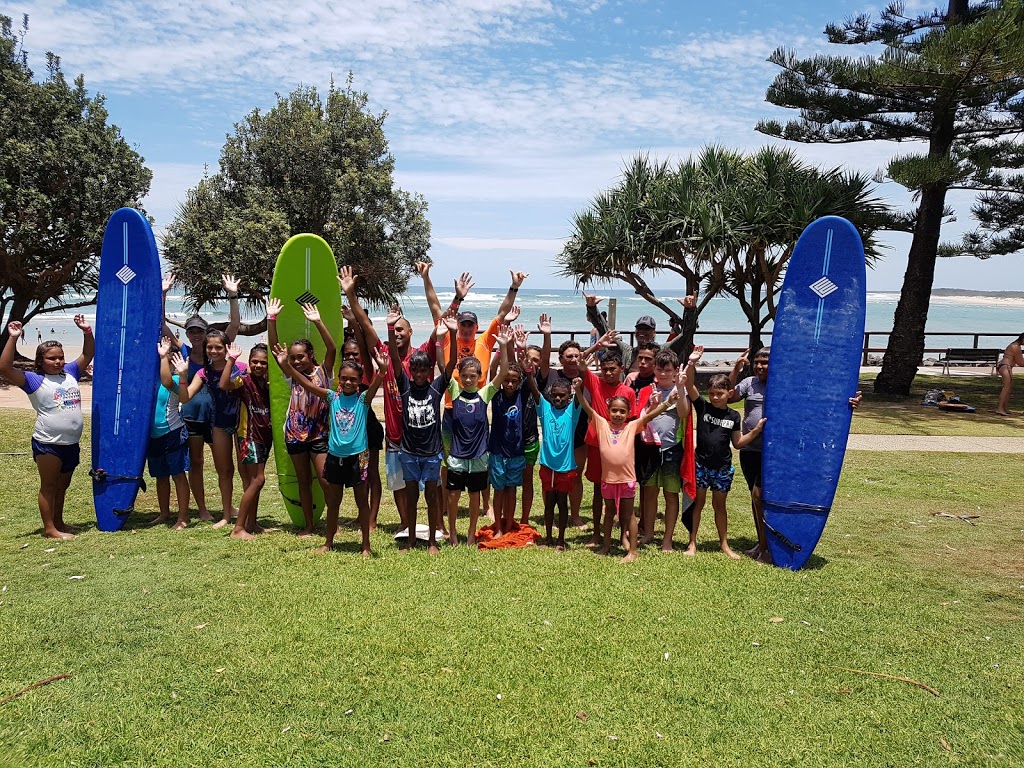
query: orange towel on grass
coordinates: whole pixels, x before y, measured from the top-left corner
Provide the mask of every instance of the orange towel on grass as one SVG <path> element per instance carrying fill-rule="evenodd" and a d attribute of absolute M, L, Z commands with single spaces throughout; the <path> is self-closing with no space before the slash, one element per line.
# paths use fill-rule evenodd
<path fill-rule="evenodd" d="M 513 522 L 511 530 L 500 538 L 493 538 L 496 532 L 494 524 L 478 529 L 477 536 L 479 549 L 521 548 L 531 545 L 541 538 L 541 534 L 531 526 Z"/>

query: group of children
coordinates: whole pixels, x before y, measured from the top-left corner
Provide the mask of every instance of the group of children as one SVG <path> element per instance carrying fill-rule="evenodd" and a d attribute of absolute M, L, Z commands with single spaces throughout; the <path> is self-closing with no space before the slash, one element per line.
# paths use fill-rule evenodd
<path fill-rule="evenodd" d="M 674 350 L 654 343 L 651 317 L 651 338 L 628 350 L 610 330 L 585 351 L 572 339 L 558 347 L 559 368 L 551 367 L 551 317 L 542 314 L 536 327 L 543 345 L 531 345 L 514 299 L 527 274 L 512 271 L 509 291 L 482 335 L 476 314 L 461 307 L 473 283 L 468 273 L 455 280 L 455 299 L 443 310 L 430 279 L 428 263 L 417 265 L 435 324 L 430 340 L 413 349 L 411 326 L 396 306 L 386 317 L 387 337 L 382 341 L 356 295 L 357 276 L 344 266 L 339 274 L 348 326 L 337 368 L 337 346 L 313 304 L 302 307 L 308 321 L 319 330 L 325 351 L 320 363 L 310 339 L 278 339 L 276 319 L 282 304 L 272 297 L 266 301 L 269 344 L 255 344 L 244 364 L 232 337 L 239 327 L 236 280 L 223 277 L 231 303 L 228 328 L 220 332 L 195 315 L 184 323 L 187 343 L 176 340 L 167 329 L 159 345 L 160 381 L 148 456 L 149 473 L 156 478 L 159 514 L 154 522 L 170 522 L 170 484 L 177 494 L 176 530 L 188 526 L 190 494 L 195 498 L 201 518 L 211 520 L 202 483 L 203 444 L 210 444 L 222 502 L 221 527 L 236 517 L 231 536 L 245 539 L 261 532 L 256 516 L 273 439 L 269 399 L 270 356 L 292 387 L 282 438 L 292 462 L 305 523 L 298 535 L 314 533 L 312 478 L 321 484 L 326 504 L 324 552 L 331 549 L 337 535 L 344 488 L 351 487 L 364 557 L 368 555 L 382 490 L 380 452 L 384 451 L 384 483 L 393 494 L 404 532 L 403 552 L 417 546 L 420 497 L 426 498 L 426 546 L 435 554 L 441 540 L 459 544 L 458 517 L 462 493 L 469 492 L 468 544 L 477 544 L 481 510 L 494 510 L 490 536 L 500 539 L 528 523 L 533 502 L 535 466 L 539 465 L 545 544 L 563 551 L 567 526 L 578 524 L 584 478 L 593 484 L 593 545 L 606 554 L 620 541 L 627 561 L 635 560 L 640 545 L 653 542 L 659 495 L 665 500 L 663 551 L 671 551 L 683 490 L 694 503 L 681 518 L 690 532 L 685 554 L 695 554 L 700 519 L 709 488 L 722 552 L 737 557 L 728 544 L 726 500 L 733 479 L 732 448 L 740 449 L 740 465 L 751 491 L 755 522 L 759 522 L 760 440 L 768 351 L 763 349 L 754 356 L 754 376 L 735 382 L 748 360 L 742 355 L 730 375 L 711 378 L 706 399 L 697 391 L 695 367 L 704 349 L 696 346 L 682 365 Z M 41 480 L 39 503 L 45 536 L 72 537 L 63 520 L 63 496 L 76 463 L 82 423 L 77 377 L 92 358 L 92 331 L 81 316 L 75 319 L 85 335 L 82 357 L 66 366 L 59 342 L 43 342 L 36 354 L 37 373 L 22 373 L 12 366 L 21 324 L 10 323 L 10 341 L 0 357 L 0 373 L 28 393 L 38 414 L 32 445 Z M 758 543 L 748 554 L 761 560 L 768 556 L 762 525 L 757 523 Z M 236 457 L 243 491 L 237 512 L 232 505 Z M 382 387 L 384 423 L 378 421 L 371 402 Z M 597 374 L 586 365 L 597 351 L 602 352 Z M 728 406 L 743 398 L 745 419 Z M 613 542 L 614 521 L 619 520 L 622 534 Z M 164 282 L 164 297 L 174 281 L 171 275 Z"/>

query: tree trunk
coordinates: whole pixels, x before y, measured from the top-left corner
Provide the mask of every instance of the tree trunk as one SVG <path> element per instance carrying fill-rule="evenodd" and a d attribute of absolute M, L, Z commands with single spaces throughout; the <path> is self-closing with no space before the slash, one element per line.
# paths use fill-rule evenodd
<path fill-rule="evenodd" d="M 875 393 L 909 396 L 911 386 L 923 357 L 925 342 L 925 329 L 934 277 L 935 263 L 941 228 L 946 189 L 944 185 L 931 185 L 923 189 L 901 295 L 894 317 L 893 330 L 889 338 L 880 373 L 874 382 Z"/>

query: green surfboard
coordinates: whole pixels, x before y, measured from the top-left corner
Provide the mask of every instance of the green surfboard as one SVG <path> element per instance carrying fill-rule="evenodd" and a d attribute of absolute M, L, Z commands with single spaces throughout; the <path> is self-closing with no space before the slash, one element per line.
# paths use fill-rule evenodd
<path fill-rule="evenodd" d="M 318 329 L 306 320 L 300 304 L 315 303 L 332 338 L 339 344 L 343 336 L 343 320 L 341 314 L 341 297 L 337 266 L 332 250 L 321 237 L 310 234 L 299 234 L 290 238 L 283 247 L 276 263 L 269 296 L 281 300 L 282 309 L 277 318 L 278 341 L 286 346 L 300 338 L 307 338 L 314 344 L 317 362 L 322 362 L 325 348 Z M 299 500 L 298 485 L 293 463 L 287 452 L 284 437 L 285 419 L 292 389 L 278 366 L 272 362 L 270 372 L 271 417 L 275 436 L 274 447 L 279 489 L 291 519 L 298 526 L 304 526 L 304 518 Z M 320 519 L 324 508 L 324 500 L 320 485 L 314 477 L 312 484 L 315 521 Z"/>

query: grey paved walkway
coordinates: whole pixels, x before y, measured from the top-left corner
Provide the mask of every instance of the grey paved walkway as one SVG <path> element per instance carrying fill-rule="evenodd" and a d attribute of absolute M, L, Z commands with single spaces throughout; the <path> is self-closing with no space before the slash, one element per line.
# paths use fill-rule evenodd
<path fill-rule="evenodd" d="M 979 437 L 900 435 L 876 435 L 850 434 L 847 446 L 848 450 L 881 451 L 920 451 L 943 452 L 989 453 L 1024 453 L 1024 437 Z"/>

